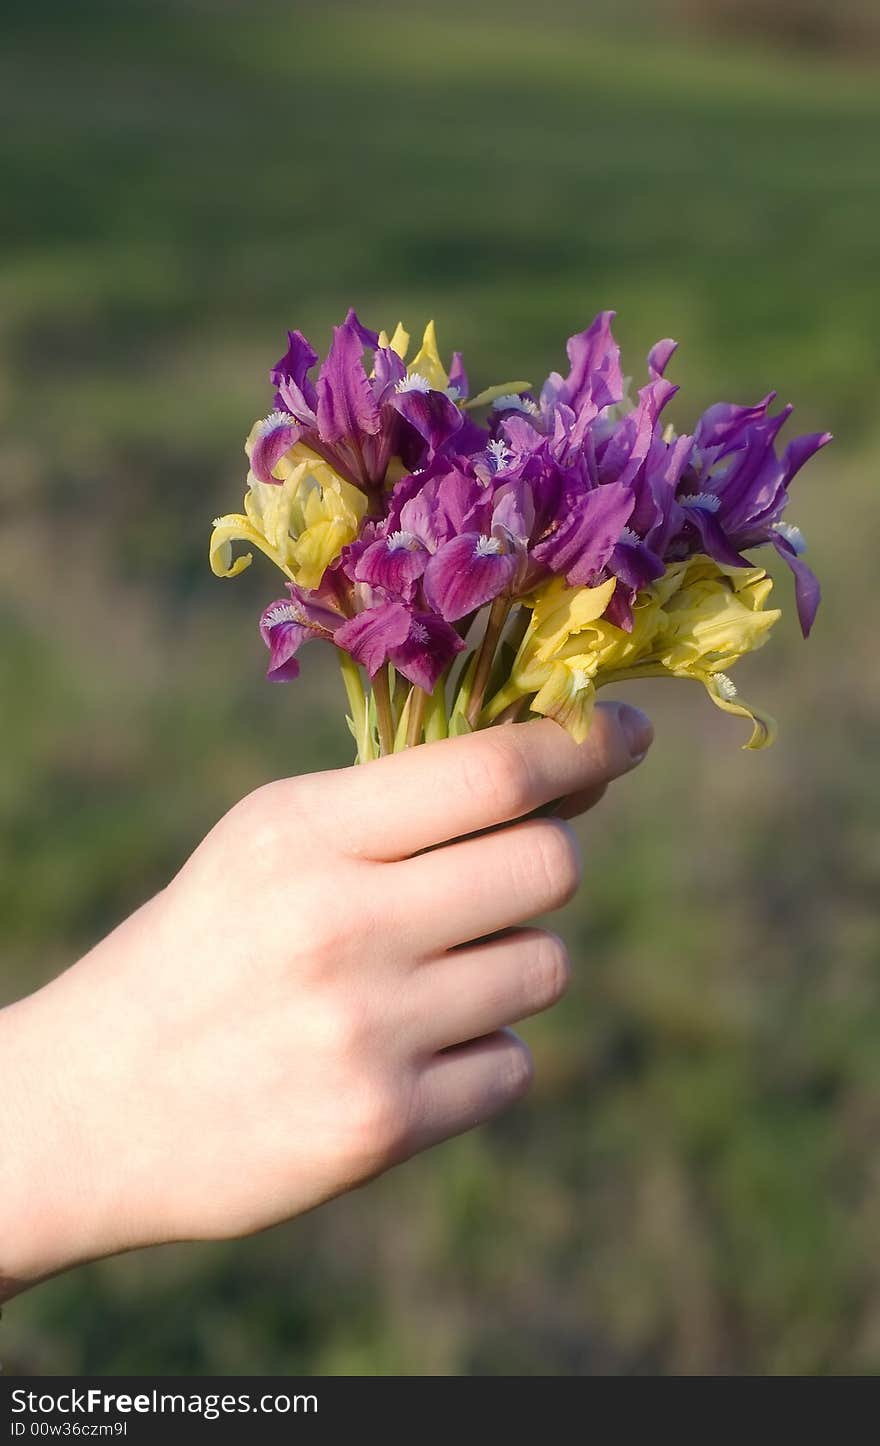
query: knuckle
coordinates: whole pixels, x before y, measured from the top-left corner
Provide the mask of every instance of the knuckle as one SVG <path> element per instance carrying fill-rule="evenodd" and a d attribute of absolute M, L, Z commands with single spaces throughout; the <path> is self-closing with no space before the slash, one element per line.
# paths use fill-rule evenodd
<path fill-rule="evenodd" d="M 376 899 L 373 879 L 358 872 L 360 866 L 343 874 L 336 870 L 331 889 L 323 869 L 307 866 L 294 870 L 285 854 L 284 870 L 268 893 L 263 905 L 267 915 L 270 911 L 287 957 L 310 979 L 330 982 L 345 973 L 353 962 L 388 952 L 387 923 L 382 918 Z"/>
<path fill-rule="evenodd" d="M 502 1073 L 502 1085 L 506 1098 L 512 1102 L 523 1097 L 531 1087 L 534 1077 L 534 1061 L 530 1050 L 522 1039 L 515 1037 L 510 1040 L 505 1056 Z"/>
<path fill-rule="evenodd" d="M 628 771 L 632 763 L 628 746 L 620 725 L 617 705 L 602 703 L 595 708 L 594 723 L 589 741 L 595 780 L 611 780 Z"/>
<path fill-rule="evenodd" d="M 540 874 L 539 887 L 542 900 L 547 907 L 556 908 L 568 903 L 577 892 L 581 881 L 581 862 L 579 845 L 571 827 L 560 819 L 543 820 L 535 832 L 534 847 L 535 864 Z"/>
<path fill-rule="evenodd" d="M 470 790 L 488 795 L 493 810 L 499 819 L 515 817 L 527 811 L 531 806 L 533 798 L 533 782 L 530 768 L 522 750 L 510 740 L 500 738 L 487 743 L 481 754 L 470 762 L 468 770 L 468 785 Z"/>
<path fill-rule="evenodd" d="M 536 1005 L 542 1009 L 559 1001 L 567 991 L 571 978 L 571 960 L 566 946 L 559 936 L 550 932 L 542 932 L 537 935 L 534 942 L 532 957 L 532 996 Z"/>
<path fill-rule="evenodd" d="M 376 931 L 368 905 L 358 912 L 356 929 L 351 911 L 328 900 L 321 889 L 316 888 L 313 893 L 298 902 L 296 917 L 296 957 L 306 965 L 310 974 L 315 977 L 330 980 L 346 967 L 357 954 L 369 953 L 369 943 Z"/>
<path fill-rule="evenodd" d="M 365 1081 L 360 1081 L 352 1102 L 350 1125 L 350 1156 L 357 1164 L 359 1174 L 368 1175 L 380 1171 L 399 1157 L 405 1148 L 408 1124 L 408 1112 L 401 1093 L 390 1079 L 374 1076 Z"/>
<path fill-rule="evenodd" d="M 232 809 L 227 817 L 241 836 L 244 857 L 262 868 L 276 864 L 282 843 L 284 811 L 280 805 L 277 784 L 272 783 L 261 786 L 246 796 Z"/>
<path fill-rule="evenodd" d="M 320 1054 L 334 1066 L 346 1066 L 360 1060 L 364 1053 L 369 1033 L 369 1025 L 365 1012 L 347 999 L 332 994 L 318 1004 L 312 1024 L 319 1046 Z"/>

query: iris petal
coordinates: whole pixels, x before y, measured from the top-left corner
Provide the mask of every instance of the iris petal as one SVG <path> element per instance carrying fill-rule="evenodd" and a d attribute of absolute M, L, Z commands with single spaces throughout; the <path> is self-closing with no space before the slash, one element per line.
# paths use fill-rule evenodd
<path fill-rule="evenodd" d="M 511 585 L 518 567 L 516 556 L 503 550 L 500 542 L 496 544 L 498 550 L 491 550 L 497 540 L 470 532 L 445 543 L 429 560 L 424 577 L 424 593 L 429 606 L 450 622 L 456 621 L 500 595 Z"/>
<path fill-rule="evenodd" d="M 751 706 L 730 690 L 729 681 L 725 675 L 710 675 L 705 676 L 702 680 L 713 703 L 720 709 L 728 713 L 748 719 L 754 726 L 749 740 L 743 745 L 745 749 L 756 751 L 772 745 L 778 732 L 775 720 L 768 714 Z"/>

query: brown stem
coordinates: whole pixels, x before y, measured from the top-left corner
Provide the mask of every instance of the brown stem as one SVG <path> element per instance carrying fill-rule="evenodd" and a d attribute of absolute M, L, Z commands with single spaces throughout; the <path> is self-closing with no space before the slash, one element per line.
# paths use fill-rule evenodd
<path fill-rule="evenodd" d="M 421 741 L 428 695 L 424 690 L 418 687 L 414 687 L 410 702 L 410 709 L 407 729 L 406 744 L 407 748 L 417 746 Z"/>
<path fill-rule="evenodd" d="M 471 694 L 467 708 L 466 716 L 471 728 L 475 727 L 481 711 L 485 692 L 497 646 L 504 628 L 511 606 L 511 601 L 508 597 L 496 598 L 491 607 L 488 621 L 477 658 Z"/>
<path fill-rule="evenodd" d="M 526 710 L 528 702 L 528 697 L 521 697 L 504 709 L 494 721 L 495 726 L 511 723 L 518 721 L 522 713 Z"/>
<path fill-rule="evenodd" d="M 375 697 L 380 748 L 382 755 L 394 753 L 394 743 L 395 731 L 390 696 L 388 670 L 385 664 L 373 678 L 373 692 Z"/>

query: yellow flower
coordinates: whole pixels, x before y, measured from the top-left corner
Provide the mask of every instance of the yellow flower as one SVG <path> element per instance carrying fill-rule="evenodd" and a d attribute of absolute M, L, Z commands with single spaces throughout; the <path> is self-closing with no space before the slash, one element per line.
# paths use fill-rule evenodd
<path fill-rule="evenodd" d="M 264 552 L 290 580 L 307 589 L 317 587 L 326 568 L 336 559 L 344 546 L 355 538 L 367 506 L 366 497 L 305 446 L 297 442 L 272 469 L 280 485 L 261 482 L 249 471 L 243 514 L 230 514 L 215 520 L 210 547 L 210 564 L 216 576 L 235 577 L 251 564 L 254 555 L 249 552 L 233 558 L 232 543 L 242 541 Z M 250 455 L 260 424 L 256 423 L 247 441 L 246 452 Z"/>
<path fill-rule="evenodd" d="M 616 579 L 612 578 L 595 588 L 573 588 L 566 586 L 563 578 L 554 578 L 530 598 L 525 599 L 526 605 L 532 607 L 532 617 L 512 671 L 515 678 L 519 669 L 527 669 L 532 663 L 545 663 L 555 660 L 561 648 L 599 619 L 610 601 L 616 586 Z"/>
<path fill-rule="evenodd" d="M 745 747 L 755 749 L 769 745 L 775 735 L 775 723 L 770 717 L 741 700 L 726 671 L 742 657 L 762 646 L 782 612 L 764 607 L 774 584 L 763 568 L 727 568 L 700 554 L 683 564 L 677 564 L 655 586 L 664 594 L 671 584 L 675 589 L 662 603 L 662 622 L 652 651 L 663 670 L 679 677 L 690 677 L 703 683 L 713 702 L 724 711 L 751 719 L 753 732 Z"/>
<path fill-rule="evenodd" d="M 402 323 L 398 322 L 395 331 L 390 339 L 384 330 L 380 331 L 378 338 L 378 343 L 380 347 L 393 349 L 401 359 L 405 358 L 410 342 L 410 335 L 404 328 Z"/>
<path fill-rule="evenodd" d="M 587 654 L 558 663 L 547 665 L 545 680 L 531 703 L 531 710 L 544 716 L 551 717 L 567 730 L 576 743 L 584 742 L 588 736 L 596 695 L 596 690 L 591 656 Z"/>
<path fill-rule="evenodd" d="M 532 710 L 555 718 L 581 741 L 588 732 L 595 691 L 593 680 L 599 664 L 599 656 L 593 643 L 597 623 L 608 604 L 616 586 L 614 578 L 596 588 L 570 588 L 558 577 L 523 602 L 533 610 L 530 623 L 513 663 L 508 682 L 488 705 L 485 718 L 490 721 L 519 699 L 533 693 Z"/>
<path fill-rule="evenodd" d="M 685 562 L 671 564 L 662 578 L 639 594 L 633 609 L 633 629 L 628 633 L 602 617 L 614 591 L 614 578 L 594 589 L 568 589 L 562 579 L 553 579 L 526 601 L 533 614 L 512 667 L 509 681 L 484 709 L 484 722 L 493 720 L 510 705 L 532 694 L 531 710 L 555 718 L 580 742 L 587 736 L 596 691 L 607 684 L 638 677 L 667 676 L 691 678 L 702 683 L 716 707 L 750 720 L 754 727 L 746 748 L 764 748 L 776 733 L 773 720 L 740 699 L 726 671 L 743 656 L 763 645 L 780 612 L 764 607 L 773 585 L 763 568 L 727 568 L 700 554 Z"/>
<path fill-rule="evenodd" d="M 434 321 L 429 321 L 424 331 L 421 348 L 408 364 L 408 371 L 423 377 L 434 390 L 445 391 L 449 388 L 449 376 L 440 359 L 437 343 Z M 397 334 L 402 332 L 402 328 L 398 325 Z M 400 354 L 405 356 L 405 351 Z"/>

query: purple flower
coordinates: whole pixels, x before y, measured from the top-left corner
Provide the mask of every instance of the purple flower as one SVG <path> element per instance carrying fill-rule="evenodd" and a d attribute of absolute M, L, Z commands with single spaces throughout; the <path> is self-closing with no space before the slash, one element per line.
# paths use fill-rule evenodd
<path fill-rule="evenodd" d="M 383 482 L 392 457 L 400 457 L 409 469 L 426 465 L 466 424 L 455 401 L 416 374 L 408 375 L 401 357 L 389 346 L 380 346 L 378 334 L 365 327 L 352 309 L 343 324 L 335 328 L 330 348 L 314 384 L 308 376 L 319 357 L 301 332 L 288 332 L 288 350 L 270 372 L 275 391 L 275 412 L 263 423 L 252 467 L 259 480 L 274 483 L 273 468 L 283 454 L 300 440 L 332 466 L 341 477 L 366 491 L 375 491 Z M 370 374 L 364 363 L 364 351 L 373 353 Z M 457 376 L 465 377 L 459 357 Z"/>
<path fill-rule="evenodd" d="M 337 645 L 349 652 L 374 677 L 388 661 L 411 683 L 430 692 L 455 655 L 465 647 L 463 640 L 445 620 L 431 612 L 411 610 L 401 601 L 387 601 L 368 609 L 343 624 L 334 635 Z"/>
<path fill-rule="evenodd" d="M 425 597 L 430 606 L 450 622 L 458 620 L 510 589 L 519 571 L 518 558 L 501 537 L 484 533 L 465 533 L 445 543 L 430 559 L 425 572 L 424 583 Z"/>
<path fill-rule="evenodd" d="M 773 546 L 794 574 L 798 613 L 805 636 L 819 604 L 819 585 L 803 558 L 804 538 L 784 517 L 791 482 L 805 462 L 831 438 L 824 432 L 798 437 L 779 455 L 775 442 L 792 408 L 770 415 L 773 393 L 751 407 L 718 402 L 701 416 L 692 435 L 677 435 L 662 415 L 678 388 L 664 376 L 677 344 L 666 337 L 647 355 L 648 381 L 629 403 L 608 311 L 567 341 L 568 374 L 552 373 L 536 395 L 520 382 L 482 392 L 471 405 L 492 405 L 485 428 L 461 410 L 470 388 L 460 354 L 455 353 L 447 376 L 437 352 L 432 323 L 411 368 L 350 310 L 322 362 L 301 332 L 289 332 L 286 352 L 272 370 L 276 410 L 252 432 L 248 447 L 254 479 L 277 484 L 291 449 L 301 442 L 346 480 L 371 495 L 366 519 L 310 592 L 289 584 L 287 596 L 266 608 L 259 627 L 270 653 L 269 678 L 292 679 L 299 673 L 298 650 L 311 637 L 332 641 L 374 676 L 388 663 L 413 684 L 430 692 L 465 644 L 462 638 L 475 614 L 497 599 L 525 598 L 557 575 L 572 589 L 616 581 L 604 617 L 624 630 L 632 630 L 637 595 L 662 578 L 668 566 L 703 552 L 725 567 L 751 567 L 750 551 L 761 544 Z M 269 502 L 258 517 L 280 547 L 288 514 Z M 289 508 L 313 506 L 306 487 Z"/>
<path fill-rule="evenodd" d="M 791 482 L 804 463 L 831 440 L 831 433 L 814 433 L 795 438 L 778 457 L 774 441 L 793 410 L 789 405 L 775 416 L 768 415 L 773 393 L 752 408 L 718 404 L 709 409 L 699 421 L 688 461 L 677 484 L 676 499 L 681 511 L 682 525 L 671 546 L 680 553 L 699 548 L 719 562 L 732 566 L 750 566 L 744 551 L 763 544 L 773 544 L 794 575 L 798 614 L 804 636 L 810 631 L 820 599 L 819 583 L 800 555 L 806 546 L 799 531 L 782 521 Z"/>
<path fill-rule="evenodd" d="M 570 586 L 594 586 L 610 559 L 632 512 L 634 501 L 632 489 L 625 483 L 615 482 L 578 494 L 566 494 L 558 517 L 547 536 L 532 549 L 533 558 L 554 572 L 564 574 Z"/>
<path fill-rule="evenodd" d="M 302 644 L 312 638 L 321 637 L 331 640 L 342 619 L 332 608 L 316 600 L 316 595 L 305 593 L 293 584 L 288 584 L 289 597 L 276 600 L 265 609 L 260 620 L 260 630 L 263 640 L 270 651 L 270 661 L 266 676 L 273 681 L 288 681 L 297 678 L 300 670 L 296 654 Z"/>
<path fill-rule="evenodd" d="M 551 373 L 541 392 L 541 409 L 545 416 L 560 404 L 568 406 L 577 417 L 587 407 L 597 412 L 623 398 L 623 375 L 620 367 L 619 348 L 612 337 L 611 324 L 616 313 L 606 311 L 599 314 L 588 329 L 571 337 L 566 347 L 570 365 L 569 375 L 564 379 L 559 373 Z"/>
<path fill-rule="evenodd" d="M 430 555 L 425 544 L 416 534 L 399 529 L 370 543 L 357 558 L 352 569 L 352 575 L 355 580 L 396 595 L 408 602 L 412 601 L 419 580 L 425 571 Z"/>

